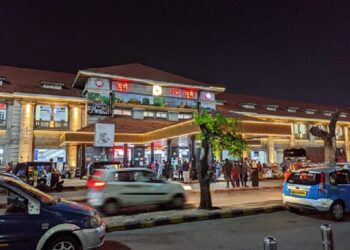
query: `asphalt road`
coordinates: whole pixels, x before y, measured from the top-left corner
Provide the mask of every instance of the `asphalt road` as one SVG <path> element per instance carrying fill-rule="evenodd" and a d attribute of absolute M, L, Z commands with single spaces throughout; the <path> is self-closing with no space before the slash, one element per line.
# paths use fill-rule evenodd
<path fill-rule="evenodd" d="M 265 214 L 248 216 L 236 218 L 205 221 L 186 223 L 145 229 L 108 233 L 105 244 L 100 250 L 108 250 L 113 249 L 126 250 L 130 249 L 135 250 L 160 250 L 164 249 L 169 250 L 180 250 L 207 249 L 254 250 L 263 249 L 263 238 L 268 235 L 273 235 L 277 240 L 279 250 L 293 250 L 297 249 L 304 250 L 322 249 L 320 227 L 321 223 L 330 223 L 334 230 L 335 250 L 346 250 L 350 249 L 350 240 L 349 233 L 350 221 L 349 217 L 345 222 L 337 222 L 329 221 L 326 217 L 319 215 L 316 216 L 307 214 L 299 215 L 293 214 L 287 211 Z"/>

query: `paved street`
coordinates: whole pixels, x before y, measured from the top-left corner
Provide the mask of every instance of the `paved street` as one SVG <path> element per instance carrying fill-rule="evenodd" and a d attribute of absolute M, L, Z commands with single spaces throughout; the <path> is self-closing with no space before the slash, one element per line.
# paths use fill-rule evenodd
<path fill-rule="evenodd" d="M 264 214 L 227 219 L 214 220 L 195 222 L 164 226 L 146 229 L 142 229 L 120 232 L 114 232 L 107 235 L 107 241 L 102 250 L 107 250 L 114 249 L 125 250 L 129 249 L 136 250 L 152 250 L 156 249 L 177 250 L 180 248 L 183 250 L 204 249 L 215 249 L 254 250 L 263 249 L 263 237 L 271 234 L 277 238 L 279 250 L 293 250 L 298 249 L 317 250 L 321 249 L 320 225 L 323 223 L 329 223 L 334 227 L 335 250 L 344 250 L 349 249 L 350 243 L 350 239 L 348 236 L 348 231 L 350 224 L 350 218 L 343 222 L 333 222 L 322 216 L 298 215 L 286 211 L 268 214 Z"/>

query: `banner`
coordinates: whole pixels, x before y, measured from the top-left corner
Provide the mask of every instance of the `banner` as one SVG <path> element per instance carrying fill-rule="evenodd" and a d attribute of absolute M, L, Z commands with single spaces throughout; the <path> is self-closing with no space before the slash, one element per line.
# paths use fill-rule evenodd
<path fill-rule="evenodd" d="M 95 126 L 95 131 L 94 146 L 97 147 L 113 147 L 114 145 L 114 141 L 115 125 L 113 124 L 108 124 L 96 123 Z"/>

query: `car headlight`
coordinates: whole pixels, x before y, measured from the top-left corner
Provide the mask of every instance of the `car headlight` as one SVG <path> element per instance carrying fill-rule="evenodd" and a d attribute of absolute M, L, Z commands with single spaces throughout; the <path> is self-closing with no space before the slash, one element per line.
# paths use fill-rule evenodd
<path fill-rule="evenodd" d="M 101 226 L 102 222 L 102 220 L 100 216 L 98 215 L 94 215 L 96 216 L 91 216 L 90 219 L 90 226 L 93 227 L 97 227 Z"/>

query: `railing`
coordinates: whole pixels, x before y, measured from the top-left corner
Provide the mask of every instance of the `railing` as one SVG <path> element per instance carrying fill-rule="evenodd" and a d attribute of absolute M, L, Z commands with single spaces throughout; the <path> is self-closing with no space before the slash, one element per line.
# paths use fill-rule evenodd
<path fill-rule="evenodd" d="M 69 128 L 69 123 L 66 121 L 44 121 L 38 120 L 40 121 L 35 121 L 35 128 L 38 129 L 44 129 L 61 130 L 65 130 Z"/>

